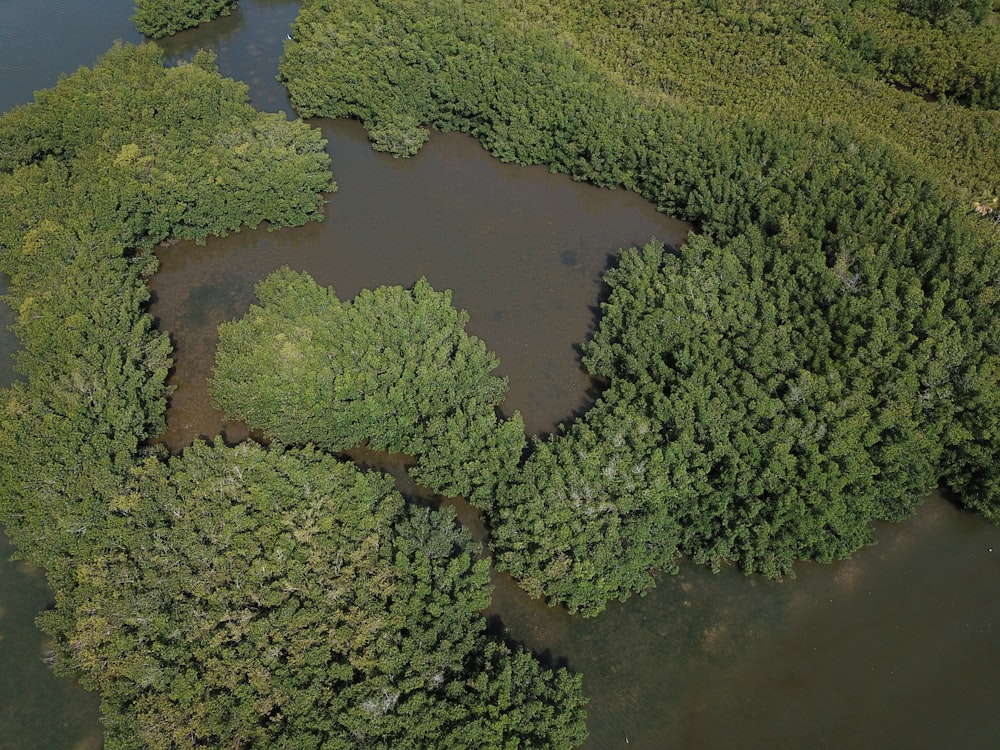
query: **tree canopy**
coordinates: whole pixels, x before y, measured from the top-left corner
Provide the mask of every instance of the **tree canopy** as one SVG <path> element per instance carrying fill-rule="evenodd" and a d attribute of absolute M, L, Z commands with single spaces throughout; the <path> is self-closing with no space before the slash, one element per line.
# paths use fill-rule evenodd
<path fill-rule="evenodd" d="M 25 378 L 0 393 L 0 521 L 17 545 L 19 555 L 44 568 L 59 601 L 43 620 L 64 667 L 73 668 L 72 636 L 81 622 L 77 605 L 91 595 L 86 575 L 108 561 L 106 550 L 130 542 L 112 532 L 135 489 L 134 467 L 148 438 L 163 428 L 170 354 L 169 337 L 157 331 L 144 308 L 149 296 L 145 281 L 156 268 L 152 245 L 169 237 L 203 238 L 267 220 L 278 226 L 320 218 L 324 191 L 334 188 L 321 137 L 305 124 L 255 112 L 246 102 L 246 87 L 218 76 L 210 56 L 199 54 L 192 63 L 165 70 L 159 49 L 148 45 L 115 47 L 91 69 L 82 69 L 0 120 L 0 269 L 10 276 L 7 300 L 17 314 L 16 332 L 22 345 L 16 366 Z M 104 718 L 116 743 L 135 743 L 119 726 L 135 707 L 115 703 L 111 689 Z"/>
<path fill-rule="evenodd" d="M 851 9 L 719 3 L 703 6 L 616 2 L 593 4 L 519 2 L 516 14 L 494 2 L 321 3 L 306 0 L 281 67 L 295 105 L 307 114 L 360 117 L 376 145 L 404 156 L 420 147 L 422 125 L 468 131 L 502 159 L 543 164 L 597 184 L 630 188 L 699 228 L 675 257 L 656 245 L 627 253 L 607 277 L 611 292 L 584 363 L 609 386 L 593 410 L 535 449 L 488 509 L 495 558 L 530 589 L 590 614 L 653 583 L 652 572 L 684 554 L 717 567 L 731 561 L 749 572 L 788 575 L 795 560 L 840 558 L 870 540 L 870 521 L 905 517 L 922 494 L 943 480 L 970 506 L 998 518 L 998 340 L 994 323 L 999 249 L 995 224 L 969 211 L 973 194 L 991 191 L 996 165 L 995 87 L 998 38 L 992 26 L 965 29 L 931 55 L 929 65 L 944 65 L 946 54 L 964 58 L 961 77 L 911 70 L 898 79 L 917 94 L 884 87 L 877 78 L 904 67 L 881 56 L 878 69 L 866 65 L 900 28 L 924 44 L 939 32 L 878 3 L 875 23 Z M 947 97 L 961 98 L 968 108 L 948 106 Z"/>
<path fill-rule="evenodd" d="M 251 110 L 243 86 L 220 78 L 208 55 L 167 71 L 157 49 L 118 46 L 90 70 L 83 69 L 0 120 L 0 269 L 11 275 L 8 301 L 17 312 L 18 366 L 25 378 L 0 394 L 0 519 L 25 558 L 46 568 L 57 602 L 39 621 L 52 636 L 58 669 L 101 691 L 107 747 L 572 748 L 586 736 L 580 677 L 544 668 L 531 654 L 486 636 L 482 611 L 491 600 L 487 564 L 451 514 L 407 505 L 386 476 L 367 474 L 320 451 L 199 444 L 170 460 L 144 442 L 163 427 L 171 346 L 145 311 L 147 278 L 155 269 L 153 244 L 172 237 L 204 238 L 267 220 L 277 227 L 321 218 L 322 193 L 333 188 L 322 138 L 305 124 Z M 501 398 L 506 384 L 488 375 L 496 360 L 461 330 L 465 320 L 424 283 L 414 298 L 389 290 L 401 316 L 416 316 L 417 329 L 438 346 L 419 366 L 443 368 L 452 356 L 486 371 L 455 369 L 455 390 L 471 375 L 484 405 Z M 436 403 L 447 428 L 466 425 L 457 396 L 432 391 L 425 371 L 421 396 Z M 381 297 L 356 302 L 358 319 L 375 315 Z M 395 338 L 392 343 L 414 358 L 413 343 Z"/>
<path fill-rule="evenodd" d="M 16 363 L 25 380 L 2 392 L 0 517 L 23 554 L 58 578 L 62 563 L 79 556 L 99 530 L 108 496 L 114 496 L 146 438 L 162 429 L 170 346 L 143 308 L 149 296 L 144 281 L 156 268 L 152 245 L 170 236 L 198 239 L 268 220 L 276 227 L 320 218 L 324 191 L 334 188 L 320 134 L 300 122 L 255 112 L 246 102 L 246 87 L 219 76 L 209 55 L 198 54 L 193 61 L 167 70 L 155 45 L 117 46 L 109 51 L 92 69 L 84 68 L 0 119 L 0 269 L 11 277 L 6 301 L 17 313 L 16 333 L 22 345 Z"/>
<path fill-rule="evenodd" d="M 990 23 L 962 30 L 919 66 L 853 9 L 760 4 L 537 3 L 305 1 L 281 72 L 302 115 L 359 116 L 378 147 L 406 156 L 421 147 L 427 125 L 472 132 L 502 159 L 542 163 L 599 185 L 632 188 L 699 228 L 676 255 L 655 243 L 625 252 L 607 276 L 610 293 L 583 362 L 608 385 L 596 407 L 523 456 L 521 420 L 496 418 L 505 387 L 484 344 L 464 333 L 465 317 L 425 282 L 365 292 L 349 303 L 287 269 L 259 286 L 260 306 L 223 328 L 213 392 L 221 406 L 285 443 L 336 451 L 361 443 L 416 456 L 415 477 L 441 493 L 467 495 L 486 512 L 497 562 L 535 592 L 589 614 L 647 587 L 679 554 L 780 577 L 799 559 L 833 560 L 868 542 L 870 521 L 905 517 L 921 492 L 943 481 L 993 521 L 1000 518 L 1000 354 L 997 225 L 967 208 L 996 175 L 996 37 Z M 4 390 L 0 399 L 0 517 L 27 558 L 48 568 L 58 605 L 43 618 L 64 664 L 102 689 L 111 746 L 255 744 L 396 747 L 571 747 L 583 738 L 579 680 L 483 636 L 484 564 L 450 517 L 408 507 L 378 476 L 364 475 L 313 448 L 198 446 L 175 460 L 143 455 L 143 441 L 162 426 L 170 345 L 144 312 L 154 244 L 171 236 L 198 239 L 266 221 L 288 226 L 319 218 L 323 192 L 333 188 L 321 137 L 306 125 L 251 110 L 243 86 L 220 78 L 207 53 L 169 70 L 153 47 L 120 47 L 0 120 L 0 269 L 9 274 L 25 381 Z M 906 29 L 916 48 L 942 30 L 876 4 L 887 29 Z"/>
<path fill-rule="evenodd" d="M 61 78 L 56 87 L 38 92 L 33 102 L 10 111 L 0 121 L 0 170 L 17 170 L 5 192 L 13 214 L 3 218 L 3 226 L 24 234 L 38 220 L 31 201 L 57 212 L 82 215 L 93 227 L 117 232 L 121 242 L 130 248 L 141 242 L 156 243 L 169 236 L 199 240 L 267 221 L 275 229 L 321 219 L 325 193 L 335 189 L 321 132 L 298 120 L 289 122 L 283 114 L 259 113 L 249 105 L 247 85 L 219 76 L 212 53 L 198 52 L 191 62 L 165 69 L 162 52 L 154 43 L 137 46 L 116 45 L 92 67 Z M 42 201 L 34 192 L 54 189 L 59 193 Z"/>
<path fill-rule="evenodd" d="M 342 451 L 365 443 L 374 450 L 406 453 L 419 460 L 412 472 L 416 479 L 442 494 L 467 496 L 481 505 L 489 505 L 496 485 L 517 467 L 525 442 L 523 424 L 518 413 L 510 420 L 497 419 L 496 409 L 507 392 L 506 381 L 490 374 L 499 362 L 482 341 L 464 331 L 469 315 L 452 307 L 450 292 L 435 292 L 423 278 L 410 289 L 387 287 L 363 291 L 353 300 L 342 303 L 331 289 L 320 288 L 310 276 L 283 268 L 256 286 L 260 302 L 240 321 L 222 324 L 211 391 L 218 408 L 285 443 L 312 443 L 329 451 Z"/>
<path fill-rule="evenodd" d="M 637 122 L 637 110 L 660 106 L 739 134 L 743 121 L 766 122 L 781 130 L 802 123 L 850 127 L 857 139 L 884 141 L 973 194 L 995 193 L 1000 157 L 993 143 L 1000 123 L 1000 24 L 953 21 L 940 27 L 898 10 L 896 0 L 859 3 L 713 0 L 660 3 L 614 0 L 598 3 L 474 0 L 348 0 L 338 3 L 304 0 L 280 69 L 295 107 L 304 116 L 353 116 L 365 123 L 375 147 L 400 154 L 414 153 L 426 139 L 425 126 L 472 132 L 502 159 L 545 164 L 585 179 L 630 187 L 630 150 L 619 143 L 645 141 L 649 149 L 674 151 L 678 124 L 664 123 L 663 142 L 649 136 L 650 122 Z"/>
<path fill-rule="evenodd" d="M 72 665 L 102 692 L 109 748 L 258 747 L 337 748 L 573 748 L 584 736 L 580 678 L 543 668 L 531 655 L 486 638 L 482 610 L 491 599 L 487 563 L 451 514 L 406 504 L 386 475 L 368 473 L 314 450 L 265 449 L 248 442 L 232 448 L 196 444 L 168 463 L 151 458 L 137 466 L 127 491 L 115 500 L 100 550 L 80 569 L 76 625 L 67 645 Z"/>
<path fill-rule="evenodd" d="M 160 38 L 206 22 L 221 15 L 228 15 L 237 4 L 237 0 L 135 0 L 135 15 L 131 18 L 138 30 L 147 37 Z"/>

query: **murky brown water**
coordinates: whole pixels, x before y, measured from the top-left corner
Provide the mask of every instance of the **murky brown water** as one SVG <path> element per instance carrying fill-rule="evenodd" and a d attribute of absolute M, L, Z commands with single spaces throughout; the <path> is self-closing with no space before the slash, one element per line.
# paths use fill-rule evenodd
<path fill-rule="evenodd" d="M 324 222 L 272 233 L 263 228 L 208 242 L 204 247 L 182 242 L 159 250 L 161 268 L 151 284 L 156 300 L 150 311 L 174 337 L 177 363 L 167 441 L 175 450 L 197 435 L 215 435 L 223 425 L 220 415 L 209 408 L 204 382 L 211 374 L 218 323 L 244 315 L 253 299 L 252 285 L 283 264 L 310 273 L 320 284 L 332 286 L 343 299 L 382 284 L 411 285 L 423 275 L 436 289 L 453 289 L 453 303 L 471 314 L 467 330 L 483 339 L 502 361 L 498 373 L 509 377 L 510 391 L 504 409 L 521 409 L 529 432 L 546 432 L 587 405 L 590 378 L 580 369 L 577 346 L 587 338 L 601 294 L 601 275 L 620 249 L 656 237 L 668 243 L 680 243 L 688 227 L 661 214 L 635 194 L 601 189 L 549 173 L 545 168 L 503 164 L 489 156 L 473 138 L 459 134 L 435 134 L 417 157 L 403 161 L 371 151 L 362 127 L 352 122 L 319 121 L 327 138 L 340 190 L 331 196 Z M 227 426 L 227 436 L 240 437 L 232 424 Z"/>
<path fill-rule="evenodd" d="M 645 597 L 613 606 L 598 619 L 584 620 L 530 599 L 499 574 L 490 621 L 547 658 L 583 672 L 590 701 L 587 750 L 685 748 L 994 748 L 1000 746 L 1000 715 L 993 704 L 1000 685 L 1000 596 L 1000 529 L 933 496 L 909 522 L 877 527 L 878 544 L 837 565 L 798 565 L 797 579 L 778 584 L 724 570 L 719 576 L 688 564 Z M 409 284 L 424 274 L 436 288 L 453 288 L 455 304 L 470 311 L 469 329 L 497 351 L 512 385 L 507 407 L 523 410 L 530 431 L 545 431 L 587 404 L 588 379 L 578 369 L 575 347 L 590 329 L 608 254 L 654 235 L 671 242 L 671 223 L 632 196 L 580 186 L 539 169 L 498 165 L 462 135 L 434 136 L 416 160 L 398 161 L 370 152 L 357 125 L 324 122 L 341 191 L 331 197 L 326 223 L 295 230 L 249 232 L 200 247 L 179 244 L 162 250 L 153 310 L 178 344 L 169 444 L 178 449 L 197 434 L 241 437 L 240 425 L 227 425 L 209 408 L 204 385 L 214 354 L 216 324 L 243 314 L 252 301 L 252 284 L 283 263 L 307 271 L 345 297 L 381 283 Z M 61 686 L 33 655 L 43 643 L 37 632 L 19 624 L 16 649 L 0 647 L 0 748 L 70 748 L 100 736 L 92 696 L 62 698 Z M 222 72 L 251 82 L 254 103 L 269 110 L 288 106 L 273 78 L 285 28 L 297 11 L 294 1 L 244 1 L 235 15 L 170 40 L 167 52 L 183 56 L 202 44 L 219 50 Z M 4 563 L 0 571 L 0 634 L 10 640 L 12 618 L 27 624 L 47 597 L 39 574 Z M 475 524 L 475 514 L 457 502 L 462 522 Z M 63 702 L 82 707 L 59 714 Z M 121 12 L 110 2 L 105 13 Z"/>
<path fill-rule="evenodd" d="M 563 660 L 585 674 L 592 737 L 585 748 L 634 748 L 830 748 L 996 748 L 1000 739 L 1000 718 L 996 706 L 999 607 L 995 596 L 1000 575 L 1000 530 L 934 496 L 906 524 L 879 524 L 877 544 L 840 563 L 799 565 L 796 580 L 777 583 L 726 571 L 718 575 L 686 564 L 679 576 L 664 578 L 649 596 L 613 606 L 595 621 L 570 618 L 558 609 L 542 608 L 507 585 L 499 585 L 493 605 L 515 638 Z"/>

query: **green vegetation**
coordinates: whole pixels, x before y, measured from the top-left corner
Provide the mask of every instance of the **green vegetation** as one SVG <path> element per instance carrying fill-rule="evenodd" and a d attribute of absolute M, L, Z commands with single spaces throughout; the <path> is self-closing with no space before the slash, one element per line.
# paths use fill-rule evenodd
<path fill-rule="evenodd" d="M 328 451 L 342 451 L 365 443 L 376 451 L 403 452 L 419 459 L 412 476 L 437 492 L 450 496 L 463 495 L 484 506 L 490 503 L 497 486 L 517 468 L 525 443 L 523 423 L 518 413 L 510 420 L 498 420 L 495 409 L 507 391 L 506 381 L 489 374 L 499 362 L 481 341 L 463 331 L 469 316 L 452 308 L 450 292 L 437 293 L 422 279 L 409 291 L 396 286 L 364 291 L 349 303 L 340 302 L 332 290 L 320 288 L 309 276 L 284 269 L 256 286 L 262 306 L 252 308 L 243 320 L 222 325 L 211 392 L 218 408 L 285 443 L 312 443 Z"/>
<path fill-rule="evenodd" d="M 131 18 L 137 29 L 147 37 L 157 39 L 209 21 L 221 15 L 228 15 L 237 4 L 237 0 L 135 0 L 135 15 Z"/>
<path fill-rule="evenodd" d="M 25 380 L 0 393 L 0 518 L 26 558 L 47 568 L 58 602 L 42 619 L 64 668 L 102 691 L 109 746 L 465 747 L 570 748 L 584 737 L 580 680 L 486 637 L 481 611 L 490 598 L 485 561 L 451 516 L 408 506 L 384 477 L 364 473 L 328 454 L 362 443 L 415 456 L 414 477 L 443 494 L 464 494 L 486 512 L 496 561 L 531 590 L 589 615 L 646 588 L 679 557 L 782 577 L 796 560 L 841 558 L 869 541 L 871 520 L 905 518 L 921 493 L 943 480 L 968 505 L 1000 521 L 1000 363 L 998 226 L 988 216 L 997 190 L 997 32 L 980 5 L 914 6 L 711 2 L 518 3 L 305 0 L 281 72 L 302 115 L 359 116 L 377 146 L 403 156 L 417 152 L 429 126 L 472 132 L 502 159 L 544 164 L 600 185 L 633 189 L 699 229 L 676 254 L 656 243 L 626 251 L 607 277 L 610 292 L 583 363 L 608 384 L 595 407 L 523 456 L 523 423 L 495 415 L 507 384 L 491 375 L 497 359 L 464 330 L 467 317 L 426 283 L 364 292 L 348 303 L 288 269 L 259 284 L 260 307 L 223 328 L 212 395 L 223 407 L 290 447 L 199 445 L 170 461 L 143 445 L 163 424 L 170 345 L 144 311 L 154 244 L 173 237 L 198 239 L 266 221 L 277 227 L 318 219 L 331 176 L 322 138 L 304 124 L 252 111 L 243 86 L 220 78 L 209 54 L 167 71 L 154 47 L 121 47 L 0 120 L 0 269 L 9 274 Z"/>
<path fill-rule="evenodd" d="M 781 0 L 647 3 L 614 0 L 593 11 L 560 1 L 560 15 L 548 23 L 570 33 L 574 48 L 606 70 L 635 86 L 646 97 L 656 97 L 670 106 L 695 106 L 744 118 L 767 121 L 781 128 L 800 122 L 846 126 L 859 138 L 883 140 L 969 191 L 977 192 L 995 185 L 999 157 L 993 144 L 1000 121 L 998 89 L 1000 78 L 1000 26 L 990 23 L 974 26 L 958 17 L 937 26 L 898 11 L 893 0 L 869 0 L 847 4 L 822 0 L 796 4 Z M 954 104 L 975 105 L 975 110 Z"/>
<path fill-rule="evenodd" d="M 773 576 L 790 574 L 794 560 L 840 558 L 869 541 L 871 520 L 904 518 L 925 491 L 944 479 L 969 506 L 1000 519 L 999 342 L 995 330 L 998 249 L 996 225 L 968 211 L 973 197 L 992 197 L 998 167 L 996 94 L 997 32 L 992 25 L 949 27 L 955 53 L 981 74 L 932 82 L 929 73 L 907 71 L 909 86 L 943 99 L 934 103 L 879 82 L 899 61 L 874 66 L 877 37 L 862 55 L 857 40 L 880 29 L 908 28 L 923 41 L 942 30 L 881 4 L 863 7 L 617 2 L 504 5 L 487 2 L 305 2 L 281 68 L 295 105 L 305 115 L 356 116 L 367 125 L 375 146 L 404 156 L 420 148 L 427 126 L 471 132 L 502 159 L 539 163 L 601 185 L 632 188 L 699 229 L 675 258 L 655 245 L 626 253 L 607 278 L 612 290 L 584 363 L 609 383 L 595 409 L 536 449 L 487 509 L 496 559 L 528 588 L 589 614 L 652 585 L 652 573 L 684 554 L 716 567 L 728 562 Z M 977 108 L 958 107 L 945 98 L 951 95 Z"/>
<path fill-rule="evenodd" d="M 916 93 L 969 106 L 997 109 L 1000 105 L 1000 62 L 997 58 L 997 27 L 990 25 L 972 27 L 964 16 L 948 16 L 943 23 L 931 24 L 926 19 L 902 17 L 886 9 L 879 9 L 871 22 L 857 23 L 848 30 L 850 45 L 862 59 L 874 65 L 877 71 L 889 82 Z M 997 123 L 995 111 L 992 115 L 973 114 L 972 119 L 979 120 L 979 127 Z M 974 136 L 971 131 L 965 138 Z"/>
<path fill-rule="evenodd" d="M 899 5 L 900 9 L 915 16 L 932 22 L 939 23 L 952 18 L 966 19 L 975 24 L 981 24 L 991 12 L 992 0 L 900 0 Z"/>
<path fill-rule="evenodd" d="M 613 176 L 610 164 L 594 163 L 587 177 L 575 159 L 625 161 L 620 171 L 629 176 L 628 152 L 595 152 L 623 140 L 655 147 L 635 125 L 636 111 L 660 108 L 739 132 L 747 120 L 786 130 L 801 123 L 848 127 L 856 138 L 886 141 L 903 161 L 910 155 L 973 195 L 996 192 L 1000 155 L 995 143 L 1000 117 L 997 94 L 1000 77 L 1000 25 L 994 23 L 933 25 L 898 11 L 890 0 L 859 3 L 711 0 L 678 0 L 668 3 L 616 0 L 589 4 L 437 0 L 327 3 L 305 0 L 280 69 L 300 115 L 356 116 L 366 124 L 376 147 L 402 154 L 414 152 L 426 138 L 422 125 L 471 131 L 503 159 L 546 163 L 584 178 L 605 181 Z M 662 125 L 686 137 L 674 122 Z M 976 103 L 972 110 L 954 103 Z"/>
<path fill-rule="evenodd" d="M 108 52 L 92 70 L 84 68 L 37 95 L 35 101 L 5 114 L 0 129 L 0 170 L 18 170 L 5 184 L 9 216 L 3 217 L 5 230 L 24 233 L 38 225 L 43 210 L 64 223 L 66 214 L 87 231 L 112 231 L 123 245 L 148 247 L 169 237 L 201 240 L 267 221 L 274 227 L 299 225 L 322 218 L 323 192 L 334 189 L 320 131 L 278 114 L 259 113 L 249 105 L 246 85 L 219 77 L 211 53 L 199 52 L 189 64 L 163 69 L 161 51 L 152 43 L 136 47 L 118 46 Z"/>
<path fill-rule="evenodd" d="M 155 331 L 143 307 L 149 296 L 144 281 L 155 269 L 152 245 L 171 236 L 198 239 L 257 223 L 298 224 L 321 216 L 322 191 L 332 189 L 328 159 L 317 131 L 277 116 L 259 114 L 246 103 L 246 87 L 220 78 L 209 55 L 200 54 L 191 62 L 166 71 L 156 46 L 114 47 L 92 70 L 82 69 L 0 120 L 0 269 L 11 277 L 7 301 L 17 314 L 16 332 L 22 344 L 17 365 L 25 380 L 2 392 L 0 443 L 0 517 L 25 558 L 46 568 L 56 590 L 72 584 L 72 568 L 88 555 L 106 512 L 146 438 L 162 429 L 166 395 L 164 383 L 170 364 L 168 337 Z"/>
<path fill-rule="evenodd" d="M 38 620 L 52 636 L 58 669 L 99 690 L 108 749 L 221 747 L 372 748 L 573 748 L 586 736 L 580 677 L 544 668 L 531 654 L 486 636 L 482 611 L 491 600 L 487 564 L 451 514 L 408 506 L 387 477 L 366 473 L 319 451 L 199 444 L 170 460 L 145 443 L 163 427 L 171 346 L 145 311 L 155 243 L 181 237 L 198 240 L 266 221 L 274 228 L 320 219 L 324 192 L 334 189 L 322 138 L 305 124 L 253 111 L 242 84 L 220 78 L 208 54 L 168 70 L 155 46 L 113 48 L 92 70 L 83 69 L 0 120 L 0 269 L 11 276 L 8 300 L 17 313 L 18 367 L 26 379 L 0 392 L 0 519 L 24 558 L 46 569 L 57 603 Z M 453 368 L 450 403 L 437 402 L 426 371 L 419 389 L 423 417 L 442 420 L 431 437 L 457 441 L 500 400 L 506 384 L 488 375 L 496 360 L 461 330 L 466 320 L 423 283 L 412 294 L 393 289 L 358 299 L 348 315 L 371 321 L 367 336 L 410 320 L 396 334 L 425 335 L 424 341 L 393 340 L 407 359 L 421 343 L 437 346 L 420 368 Z M 463 486 L 484 472 L 494 484 L 499 472 L 463 443 L 468 466 Z M 445 481 L 455 455 L 450 447 L 427 471 Z M 379 327 L 380 303 L 397 303 L 396 317 Z M 308 281 L 286 273 L 289 295 Z M 461 395 L 482 399 L 466 413 Z M 402 424 L 383 440 L 402 440 Z"/>
<path fill-rule="evenodd" d="M 116 500 L 103 534 L 105 543 L 80 570 L 76 623 L 65 657 L 101 693 L 109 748 L 259 747 L 334 748 L 572 748 L 584 737 L 579 678 L 541 668 L 532 655 L 486 639 L 483 610 L 490 601 L 488 566 L 452 515 L 407 505 L 386 476 L 368 473 L 316 451 L 266 450 L 250 443 L 231 448 L 196 444 L 168 464 L 154 458 L 137 465 L 127 492 Z"/>

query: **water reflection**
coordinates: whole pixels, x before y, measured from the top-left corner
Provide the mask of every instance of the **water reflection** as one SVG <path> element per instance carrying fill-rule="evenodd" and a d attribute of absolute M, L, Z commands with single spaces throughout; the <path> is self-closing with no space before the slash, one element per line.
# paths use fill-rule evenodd
<path fill-rule="evenodd" d="M 31 102 L 35 90 L 54 86 L 60 75 L 71 73 L 81 66 L 89 66 L 117 40 L 133 43 L 143 41 L 129 19 L 134 9 L 133 0 L 91 0 L 86 4 L 67 0 L 3 0 L 0 4 L 0 81 L 0 112 L 5 112 L 17 105 Z"/>

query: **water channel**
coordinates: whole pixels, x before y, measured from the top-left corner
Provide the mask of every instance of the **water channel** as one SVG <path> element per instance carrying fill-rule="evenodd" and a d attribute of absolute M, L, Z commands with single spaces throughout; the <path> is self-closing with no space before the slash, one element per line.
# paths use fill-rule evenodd
<path fill-rule="evenodd" d="M 834 565 L 799 565 L 796 579 L 779 584 L 727 571 L 717 575 L 688 564 L 645 597 L 610 607 L 601 617 L 586 621 L 527 597 L 509 580 L 498 574 L 490 621 L 550 660 L 583 672 L 590 703 L 586 750 L 613 748 L 990 748 L 1000 746 L 1000 717 L 993 704 L 1000 682 L 1000 596 L 1000 530 L 934 496 L 906 523 L 877 528 L 878 544 Z M 175 341 L 177 362 L 166 443 L 176 451 L 201 434 L 241 439 L 245 430 L 211 409 L 206 392 L 218 322 L 240 316 L 253 301 L 252 284 L 282 264 L 306 271 L 344 297 L 378 284 L 408 284 L 425 275 L 436 289 L 452 288 L 456 305 L 470 311 L 469 329 L 498 353 L 511 386 L 505 410 L 521 409 L 529 431 L 542 434 L 587 406 L 594 387 L 578 365 L 576 347 L 591 329 L 601 292 L 600 276 L 619 248 L 655 237 L 680 242 L 685 229 L 633 195 L 578 184 L 543 169 L 500 164 L 464 135 L 434 135 L 417 158 L 401 161 L 372 152 L 358 124 L 318 120 L 327 138 L 340 191 L 331 195 L 324 223 L 278 232 L 250 231 L 198 246 L 180 243 L 160 249 L 152 312 Z M 3 541 L 0 558 L 0 750 L 97 748 L 101 743 L 96 698 L 45 667 L 45 642 L 31 622 L 50 597 L 39 571 L 7 561 L 11 548 Z M 91 3 L 0 0 L 0 109 L 5 110 L 79 65 L 92 63 L 116 38 L 139 39 L 128 23 L 132 0 L 101 0 Z M 277 57 L 298 3 L 281 0 L 248 0 L 232 15 L 164 42 L 169 59 L 187 56 L 200 45 L 216 50 L 223 73 L 249 82 L 256 107 L 288 110 L 284 92 L 274 81 Z M 9 382 L 14 341 L 6 332 L 0 340 L 0 379 Z"/>

